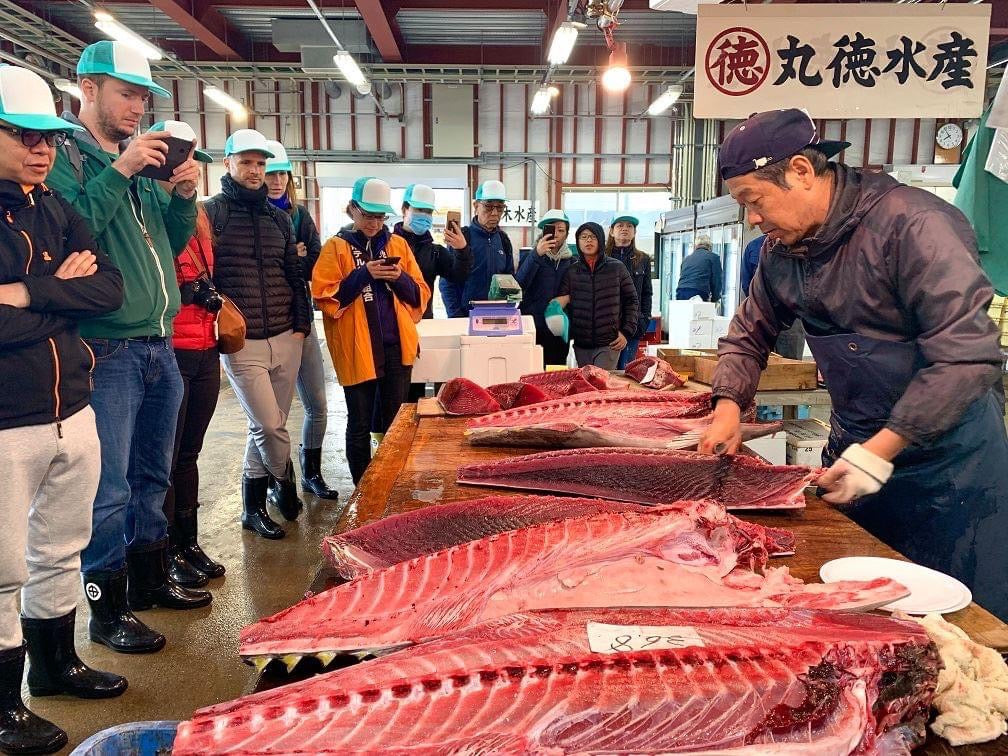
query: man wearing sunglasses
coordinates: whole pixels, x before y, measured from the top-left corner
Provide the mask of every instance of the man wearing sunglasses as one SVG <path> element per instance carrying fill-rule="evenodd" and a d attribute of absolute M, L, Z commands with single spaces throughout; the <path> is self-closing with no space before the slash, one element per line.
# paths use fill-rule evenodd
<path fill-rule="evenodd" d="M 116 312 L 84 322 L 80 330 L 96 356 L 93 402 L 101 446 L 101 478 L 94 504 L 92 538 L 82 555 L 82 574 L 91 610 L 89 629 L 91 639 L 121 653 L 153 653 L 165 645 L 165 637 L 146 625 L 132 611 L 157 606 L 170 609 L 191 609 L 211 603 L 210 593 L 183 588 L 167 574 L 167 524 L 162 508 L 169 482 L 174 436 L 184 388 L 171 343 L 173 320 L 181 306 L 173 261 L 195 231 L 195 197 L 199 168 L 191 153 L 166 182 L 140 175 L 144 168 L 164 166 L 168 150 L 166 130 L 134 135 L 152 93 L 166 98 L 171 95 L 151 79 L 149 64 L 142 55 L 119 42 L 101 41 L 85 48 L 76 68 L 82 95 L 79 118 L 68 112 L 62 117 L 79 127 L 58 153 L 49 183 L 86 219 L 100 246 L 124 274 L 124 304 Z"/>
<path fill-rule="evenodd" d="M 442 277 L 439 284 L 442 297 L 449 317 L 468 317 L 471 301 L 488 299 L 492 276 L 496 274 L 515 274 L 515 268 L 512 242 L 499 225 L 506 209 L 506 192 L 503 182 L 491 180 L 480 185 L 475 196 L 476 218 L 470 226 L 463 227 L 462 234 L 471 252 L 472 262 L 471 271 L 464 283 L 459 284 Z"/>
<path fill-rule="evenodd" d="M 21 688 L 26 652 L 29 660 L 28 687 L 33 696 L 64 693 L 84 698 L 108 698 L 120 695 L 128 687 L 124 677 L 90 669 L 79 660 L 74 647 L 75 612 L 79 596 L 80 553 L 91 536 L 91 506 L 99 481 L 100 455 L 89 381 L 94 358 L 78 336 L 78 320 L 112 311 L 122 304 L 122 275 L 99 250 L 85 221 L 43 183 L 52 168 L 57 147 L 76 126 L 57 117 L 48 85 L 37 74 L 22 68 L 1 66 L 0 73 L 0 386 L 0 475 L 4 488 L 0 501 L 0 521 L 5 526 L 0 541 L 0 751 L 7 753 L 51 753 L 68 742 L 63 730 L 30 712 L 21 701 Z"/>

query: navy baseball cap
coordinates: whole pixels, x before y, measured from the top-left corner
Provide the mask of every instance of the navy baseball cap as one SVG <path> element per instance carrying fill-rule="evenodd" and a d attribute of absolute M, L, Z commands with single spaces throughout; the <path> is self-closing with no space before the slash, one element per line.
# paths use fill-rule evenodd
<path fill-rule="evenodd" d="M 817 132 L 815 124 L 807 112 L 801 109 L 791 108 L 753 114 L 730 132 L 721 145 L 718 155 L 718 165 L 721 178 L 725 180 L 745 174 L 774 163 L 787 159 L 808 147 L 815 148 L 830 158 L 850 146 L 850 142 L 821 140 Z"/>

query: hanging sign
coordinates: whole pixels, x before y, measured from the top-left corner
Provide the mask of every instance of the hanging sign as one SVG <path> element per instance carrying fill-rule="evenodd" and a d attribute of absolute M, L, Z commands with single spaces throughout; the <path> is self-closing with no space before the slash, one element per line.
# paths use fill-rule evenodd
<path fill-rule="evenodd" d="M 937 4 L 847 4 L 815 5 L 700 5 L 697 24 L 694 116 L 699 118 L 744 119 L 754 112 L 799 106 L 809 111 L 813 118 L 973 118 L 982 114 L 991 12 L 991 5 L 947 3 Z"/>
<path fill-rule="evenodd" d="M 533 226 L 537 224 L 539 219 L 539 202 L 525 199 L 520 199 L 514 200 L 508 199 L 505 204 L 505 210 L 500 220 L 500 226 Z"/>

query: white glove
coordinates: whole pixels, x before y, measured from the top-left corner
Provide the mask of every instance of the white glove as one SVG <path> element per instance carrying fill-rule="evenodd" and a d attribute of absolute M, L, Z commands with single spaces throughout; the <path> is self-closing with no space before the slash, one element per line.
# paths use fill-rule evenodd
<path fill-rule="evenodd" d="M 845 450 L 841 456 L 819 479 L 818 485 L 830 492 L 822 496 L 825 501 L 835 504 L 846 504 L 860 497 L 877 493 L 890 478 L 894 469 L 893 464 L 869 451 L 859 444 L 853 444 Z"/>

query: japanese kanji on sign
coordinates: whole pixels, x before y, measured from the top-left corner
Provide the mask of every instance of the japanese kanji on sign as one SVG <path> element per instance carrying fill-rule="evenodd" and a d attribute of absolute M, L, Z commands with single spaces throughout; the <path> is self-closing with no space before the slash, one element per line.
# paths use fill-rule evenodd
<path fill-rule="evenodd" d="M 500 222 L 500 226 L 534 226 L 538 221 L 538 211 L 539 201 L 533 202 L 526 199 L 519 199 L 515 200 L 508 200 L 505 211 L 502 216 Z"/>
<path fill-rule="evenodd" d="M 860 4 L 824 5 L 700 5 L 697 23 L 695 117 L 741 119 L 755 112 L 776 108 L 803 107 L 815 118 L 916 118 L 923 117 L 972 118 L 982 112 L 991 10 L 989 5 L 957 4 Z"/>

